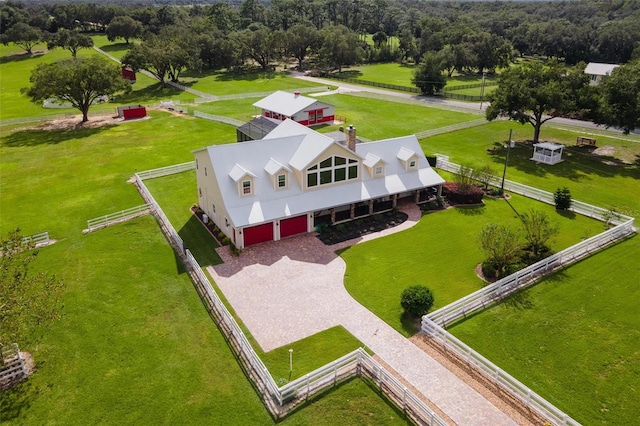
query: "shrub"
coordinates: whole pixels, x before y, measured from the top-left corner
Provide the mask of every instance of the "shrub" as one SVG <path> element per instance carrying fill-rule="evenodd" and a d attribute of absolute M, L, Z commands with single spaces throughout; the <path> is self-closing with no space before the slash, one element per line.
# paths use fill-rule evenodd
<path fill-rule="evenodd" d="M 558 188 L 554 194 L 554 199 L 555 205 L 557 210 L 568 210 L 571 206 L 572 203 L 570 190 L 566 187 Z"/>
<path fill-rule="evenodd" d="M 450 202 L 458 204 L 481 204 L 484 193 L 482 189 L 474 185 L 467 185 L 456 182 L 448 182 L 443 185 L 444 192 Z"/>
<path fill-rule="evenodd" d="M 426 314 L 432 306 L 434 302 L 434 298 L 430 289 L 424 286 L 418 285 L 409 287 L 404 290 L 401 297 L 401 305 L 405 311 L 405 312 L 417 317 Z"/>

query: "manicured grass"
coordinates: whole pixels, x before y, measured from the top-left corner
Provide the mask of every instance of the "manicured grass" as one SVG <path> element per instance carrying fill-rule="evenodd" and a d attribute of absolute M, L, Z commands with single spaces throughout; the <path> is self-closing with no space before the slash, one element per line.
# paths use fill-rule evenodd
<path fill-rule="evenodd" d="M 214 249 L 219 246 L 215 239 L 209 234 L 196 217 L 191 212 L 190 208 L 198 203 L 195 170 L 153 179 L 145 180 L 145 184 L 163 210 L 165 214 L 188 248 L 202 267 L 222 263 L 221 259 Z"/>
<path fill-rule="evenodd" d="M 385 63 L 379 64 L 371 64 L 354 67 L 344 67 L 341 75 L 345 77 L 363 80 L 409 87 L 413 87 L 411 81 L 415 72 L 416 66 L 412 64 Z M 451 78 L 447 78 L 446 90 L 450 89 L 457 86 L 469 84 L 478 84 L 482 83 L 482 76 L 475 74 L 458 74 L 456 71 Z M 480 88 L 475 89 L 466 89 L 455 92 L 457 93 L 480 96 Z M 485 76 L 485 82 L 494 82 L 498 78 L 492 75 L 490 76 Z M 489 92 L 489 87 L 485 87 L 485 94 Z"/>
<path fill-rule="evenodd" d="M 66 238 L 86 228 L 86 220 L 142 204 L 142 200 L 133 185 L 125 183 L 136 172 L 194 160 L 191 151 L 216 142 L 226 142 L 235 139 L 234 127 L 187 117 L 176 117 L 168 113 L 152 111 L 149 119 L 127 122 L 114 126 L 91 129 L 60 131 L 47 131 L 27 129 L 4 129 L 0 139 L 0 180 L 2 184 L 2 221 L 0 229 L 3 233 L 20 226 L 27 235 L 49 230 L 52 238 Z"/>
<path fill-rule="evenodd" d="M 101 129 L 60 132 L 47 132 L 4 127 L 0 148 L 1 233 L 20 225 L 26 234 L 48 229 L 59 242 L 41 250 L 33 269 L 55 273 L 66 283 L 64 318 L 47 330 L 34 330 L 34 336 L 42 336 L 38 345 L 19 341 L 22 349 L 32 352 L 39 367 L 34 376 L 14 391 L 0 394 L 3 421 L 13 424 L 38 424 L 54 418 L 64 424 L 123 423 L 184 423 L 269 424 L 274 423 L 200 301 L 180 263 L 151 217 L 144 217 L 87 235 L 80 234 L 86 219 L 142 203 L 133 186 L 125 182 L 133 172 L 192 160 L 191 150 L 213 142 L 231 140 L 233 127 L 154 112 L 151 119 Z M 360 380 L 353 380 L 326 392 L 323 399 L 314 399 L 282 423 L 305 424 L 368 423 L 372 417 L 384 424 L 403 424 L 402 416 Z M 293 344 L 301 356 L 296 368 L 317 368 L 324 357 L 338 357 L 360 345 L 343 332 L 334 331 L 312 343 Z M 304 354 L 313 347 L 321 347 L 324 340 L 335 347 L 314 360 Z M 178 218 L 184 211 L 177 207 L 167 213 Z"/>
<path fill-rule="evenodd" d="M 364 345 L 340 325 L 326 330 L 314 335 L 266 353 L 258 353 L 269 370 L 275 381 L 281 386 L 286 382 L 294 380 L 351 352 Z M 289 364 L 289 349 L 293 349 L 293 370 L 290 375 Z"/>
<path fill-rule="evenodd" d="M 640 369 L 640 324 L 638 320 L 637 308 L 640 303 L 640 269 L 637 261 L 640 257 L 640 245 L 636 236 L 588 259 L 554 274 L 532 288 L 506 300 L 502 303 L 450 329 L 452 333 L 582 423 L 615 425 L 634 424 L 640 416 L 640 391 L 637 386 Z"/>
<path fill-rule="evenodd" d="M 515 229 L 520 227 L 517 213 L 522 214 L 533 208 L 544 212 L 560 227 L 560 234 L 550 244 L 553 250 L 558 251 L 578 242 L 583 238 L 595 235 L 603 230 L 602 223 L 580 216 L 558 214 L 553 207 L 519 196 L 513 196 L 509 201 L 490 199 L 485 199 L 486 207 L 463 207 L 427 214 L 411 229 L 346 249 L 341 254 L 347 264 L 345 286 L 353 297 L 397 330 L 407 336 L 416 332 L 412 325 L 403 319 L 400 299 L 403 289 L 413 285 L 425 285 L 433 291 L 435 300 L 433 310 L 442 307 L 481 288 L 484 284 L 475 274 L 475 267 L 484 260 L 477 243 L 477 237 L 482 227 L 488 223 L 500 223 Z"/>
<path fill-rule="evenodd" d="M 632 216 L 638 216 L 640 211 L 640 197 L 633 196 L 640 193 L 640 170 L 636 163 L 627 165 L 614 165 L 610 161 L 619 158 L 635 162 L 640 154 L 640 136 L 625 136 L 609 132 L 607 137 L 601 132 L 595 136 L 598 146 L 612 146 L 615 151 L 614 157 L 591 155 L 588 151 L 573 147 L 577 136 L 592 133 L 586 128 L 585 132 L 556 129 L 546 125 L 542 130 L 541 140 L 563 143 L 570 148 L 563 153 L 563 162 L 551 166 L 537 163 L 530 160 L 533 155 L 533 146 L 518 144 L 515 149 L 511 149 L 506 178 L 554 193 L 558 187 L 568 187 L 574 199 L 594 204 L 606 208 L 614 207 Z M 451 161 L 463 164 L 481 165 L 488 164 L 492 166 L 496 175 L 502 176 L 507 150 L 503 145 L 508 138 L 510 128 L 515 130 L 513 138 L 516 142 L 530 140 L 532 136 L 531 125 L 524 126 L 510 122 L 494 122 L 489 124 L 421 140 L 421 144 L 425 152 L 429 154 L 437 153 L 450 155 Z M 496 148 L 495 154 L 487 151 Z"/>
<path fill-rule="evenodd" d="M 358 134 L 372 140 L 402 136 L 430 129 L 442 127 L 461 122 L 475 120 L 479 117 L 473 114 L 463 113 L 398 102 L 388 102 L 380 100 L 347 95 L 333 95 L 320 97 L 322 101 L 334 105 L 336 114 L 347 117 L 347 124 L 353 124 L 357 129 Z M 337 130 L 337 126 L 330 126 L 326 130 Z"/>
<path fill-rule="evenodd" d="M 12 45 L 0 48 L 0 72 L 2 76 L 0 83 L 0 120 L 4 120 L 21 117 L 26 117 L 70 114 L 75 115 L 81 113 L 75 108 L 43 108 L 41 103 L 32 103 L 20 90 L 30 85 L 29 79 L 32 71 L 38 64 L 47 63 L 70 58 L 70 53 L 62 49 L 56 49 L 46 53 L 35 55 L 30 57 L 20 53 L 19 49 Z M 131 93 L 119 96 L 110 102 L 92 106 L 89 115 L 115 111 L 116 106 L 124 104 L 138 103 L 145 104 L 157 104 L 162 100 L 173 99 L 191 102 L 195 96 L 169 86 L 163 87 L 155 80 L 138 72 L 136 82 Z M 84 57 L 99 54 L 92 49 L 81 49 L 78 53 L 78 57 Z M 35 47 L 34 52 L 44 49 L 46 45 Z"/>

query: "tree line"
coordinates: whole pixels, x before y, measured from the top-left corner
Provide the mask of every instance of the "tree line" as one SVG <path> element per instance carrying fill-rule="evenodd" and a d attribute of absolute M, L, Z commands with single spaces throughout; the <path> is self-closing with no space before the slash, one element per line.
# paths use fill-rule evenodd
<path fill-rule="evenodd" d="M 180 26 L 206 31 L 212 36 L 230 37 L 232 33 L 250 29 L 263 28 L 265 32 L 280 34 L 301 25 L 318 32 L 326 27 L 343 26 L 357 35 L 374 34 L 376 43 L 370 48 L 364 45 L 361 60 L 375 62 L 401 58 L 419 62 L 425 53 L 446 50 L 451 69 L 473 68 L 490 70 L 500 65 L 500 58 L 507 51 L 514 55 L 536 55 L 558 59 L 570 64 L 586 61 L 625 63 L 640 56 L 640 3 L 634 0 L 590 0 L 578 2 L 434 2 L 414 0 L 272 0 L 268 2 L 244 0 L 233 4 L 220 2 L 209 5 L 177 6 L 154 2 L 152 6 L 131 5 L 127 2 L 90 4 L 86 2 L 25 5 L 19 2 L 5 2 L 0 7 L 0 34 L 5 34 L 11 27 L 20 22 L 55 34 L 60 28 L 85 31 L 105 31 L 114 18 L 127 16 L 140 23 L 145 32 L 158 35 L 166 26 Z M 392 45 L 386 41 L 391 37 L 399 42 Z"/>

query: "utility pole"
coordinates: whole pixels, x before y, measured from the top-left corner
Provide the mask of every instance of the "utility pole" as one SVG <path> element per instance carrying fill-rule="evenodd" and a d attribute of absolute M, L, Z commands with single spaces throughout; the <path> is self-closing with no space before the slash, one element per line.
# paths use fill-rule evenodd
<path fill-rule="evenodd" d="M 512 129 L 510 129 L 509 138 L 508 142 L 507 143 L 507 151 L 505 163 L 502 177 L 501 188 L 501 194 L 504 195 L 504 186 L 507 167 L 509 159 L 510 149 L 511 149 Z"/>

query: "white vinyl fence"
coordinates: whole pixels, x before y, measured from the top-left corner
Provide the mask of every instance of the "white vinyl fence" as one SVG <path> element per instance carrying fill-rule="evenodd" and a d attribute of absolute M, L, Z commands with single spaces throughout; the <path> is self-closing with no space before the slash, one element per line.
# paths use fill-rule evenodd
<path fill-rule="evenodd" d="M 194 111 L 193 115 L 194 117 L 206 119 L 212 121 L 219 122 L 236 126 L 240 126 L 246 123 L 242 122 L 244 121 L 237 120 L 229 117 L 214 115 L 209 114 L 197 111 Z"/>
<path fill-rule="evenodd" d="M 618 225 L 634 219 L 633 218 L 619 213 L 576 200 L 572 200 L 572 202 L 570 210 L 588 217 Z M 553 193 L 508 180 L 505 180 L 504 189 L 517 194 L 553 205 L 555 204 Z M 436 167 L 453 173 L 459 173 L 461 166 L 457 164 L 449 162 L 447 156 L 436 154 Z M 491 176 L 489 183 L 494 186 L 500 187 L 501 183 L 501 178 L 497 176 Z"/>
<path fill-rule="evenodd" d="M 446 423 L 361 348 L 281 387 L 278 386 L 264 364 L 255 352 L 244 333 L 219 297 L 202 269 L 175 230 L 143 182 L 142 176 L 156 177 L 155 173 L 143 172 L 135 175 L 135 182 L 143 198 L 148 204 L 166 236 L 179 255 L 183 258 L 189 274 L 206 306 L 229 341 L 247 374 L 252 380 L 272 414 L 277 417 L 283 417 L 298 404 L 324 389 L 350 377 L 357 376 L 365 376 L 374 381 L 385 395 L 401 407 L 409 417 L 419 424 L 444 426 Z M 177 172 L 178 168 L 165 168 Z"/>
<path fill-rule="evenodd" d="M 190 162 L 188 162 L 166 167 L 154 169 L 146 171 L 136 173 L 136 175 L 142 180 L 165 176 L 195 169 L 196 165 L 194 160 Z"/>
<path fill-rule="evenodd" d="M 477 370 L 488 379 L 504 389 L 536 413 L 556 425 L 578 425 L 580 424 L 514 378 L 444 329 L 447 325 L 475 312 L 485 309 L 498 301 L 520 289 L 532 285 L 537 279 L 559 267 L 575 262 L 613 242 L 629 235 L 635 231 L 633 218 L 620 214 L 615 214 L 610 218 L 610 211 L 578 201 L 573 200 L 571 209 L 577 213 L 615 224 L 616 226 L 525 268 L 423 317 L 421 330 L 459 358 Z M 505 189 L 550 204 L 554 204 L 553 194 L 511 181 L 505 181 Z M 461 166 L 448 161 L 448 157 L 437 155 L 437 167 L 455 173 L 459 172 Z M 493 176 L 491 183 L 497 186 L 502 182 L 500 178 Z"/>
<path fill-rule="evenodd" d="M 193 102 L 197 104 L 215 101 L 220 101 L 240 99 L 259 98 L 268 96 L 275 92 L 272 91 L 264 92 L 243 93 L 224 95 L 219 96 L 208 94 L 208 96 L 202 96 L 199 100 L 197 97 Z M 313 87 L 307 87 L 298 89 L 286 90 L 290 92 L 309 93 L 316 93 L 325 91 L 329 90 L 329 86 L 315 86 Z"/>
<path fill-rule="evenodd" d="M 36 234 L 31 236 L 27 236 L 22 238 L 23 244 L 32 244 L 36 247 L 40 247 L 48 245 L 51 242 L 48 232 L 44 232 Z"/>
<path fill-rule="evenodd" d="M 19 351 L 18 345 L 14 343 L 14 344 L 5 347 L 1 347 L 0 354 L 4 363 L 0 365 L 0 389 L 9 384 L 26 377 L 27 373 L 24 360 Z"/>
<path fill-rule="evenodd" d="M 82 232 L 86 233 L 95 231 L 115 224 L 124 222 L 150 213 L 150 207 L 148 204 L 144 204 L 118 212 L 88 220 L 87 223 L 87 228 Z"/>
<path fill-rule="evenodd" d="M 416 138 L 420 140 L 433 136 L 441 134 L 453 132 L 459 130 L 468 128 L 475 127 L 486 124 L 488 120 L 484 119 L 480 119 L 459 123 L 448 126 L 432 129 L 421 132 L 415 134 Z"/>
<path fill-rule="evenodd" d="M 580 426 L 578 422 L 517 380 L 488 360 L 464 343 L 425 316 L 422 321 L 422 329 L 428 336 L 444 346 L 446 350 L 455 354 L 461 361 L 465 362 L 489 380 L 499 386 L 521 402 L 528 408 L 542 417 L 553 425 L 563 425 Z"/>

